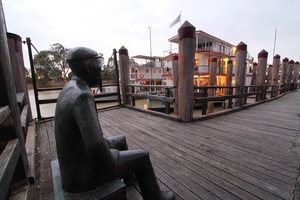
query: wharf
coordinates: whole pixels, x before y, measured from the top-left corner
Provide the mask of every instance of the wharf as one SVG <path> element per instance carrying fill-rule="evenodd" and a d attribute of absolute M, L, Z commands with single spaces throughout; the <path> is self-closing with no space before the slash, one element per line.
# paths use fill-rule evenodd
<path fill-rule="evenodd" d="M 300 141 L 299 131 L 300 119 L 300 92 L 292 92 L 277 99 L 236 112 L 206 120 L 188 123 L 175 121 L 148 114 L 127 108 L 122 107 L 98 111 L 99 120 L 105 135 L 110 136 L 121 134 L 125 134 L 130 149 L 142 148 L 149 151 L 156 175 L 163 190 L 170 189 L 176 194 L 176 199 L 194 200 L 203 199 L 270 199 L 274 200 L 279 199 L 291 200 L 300 198 L 299 187 Z M 50 162 L 57 158 L 54 135 L 54 119 L 36 123 L 37 139 L 37 182 L 31 187 L 27 196 L 31 199 L 54 199 Z M 129 186 L 127 190 L 128 200 L 142 199 L 138 193 L 135 186 Z"/>

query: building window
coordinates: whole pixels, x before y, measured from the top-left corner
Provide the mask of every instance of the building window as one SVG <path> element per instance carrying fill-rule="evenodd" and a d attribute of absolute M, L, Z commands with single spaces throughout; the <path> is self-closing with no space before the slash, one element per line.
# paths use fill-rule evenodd
<path fill-rule="evenodd" d="M 146 69 L 146 73 L 149 73 L 149 69 Z"/>

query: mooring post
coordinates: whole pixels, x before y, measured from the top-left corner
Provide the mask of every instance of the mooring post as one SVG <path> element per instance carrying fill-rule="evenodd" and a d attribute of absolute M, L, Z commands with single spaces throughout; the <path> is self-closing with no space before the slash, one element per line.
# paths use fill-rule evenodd
<path fill-rule="evenodd" d="M 257 82 L 256 80 L 257 78 L 257 63 L 255 62 L 254 61 L 252 71 L 251 86 L 255 86 Z M 256 89 L 255 87 L 251 87 L 250 90 L 251 91 L 253 92 L 257 90 Z"/>
<path fill-rule="evenodd" d="M 179 118 L 183 121 L 193 121 L 193 104 L 194 90 L 193 79 L 194 71 L 195 49 L 195 40 L 196 30 L 194 26 L 187 21 L 185 21 L 182 26 L 178 30 L 178 44 L 179 48 L 178 65 L 178 102 Z"/>
<path fill-rule="evenodd" d="M 120 77 L 121 95 L 122 103 L 123 105 L 131 103 L 130 102 L 127 93 L 129 90 L 127 85 L 129 84 L 129 60 L 128 51 L 123 45 L 119 50 L 119 59 L 120 73 Z"/>
<path fill-rule="evenodd" d="M 27 85 L 27 84 L 24 77 L 25 77 L 25 70 L 23 57 L 22 42 L 22 38 L 18 35 L 11 33 L 7 33 L 7 38 L 8 42 L 9 52 L 11 62 L 12 72 L 13 74 L 16 91 L 17 93 L 22 92 L 26 93 L 25 94 L 25 104 L 28 105 L 28 116 L 29 120 L 32 120 L 32 116 L 31 109 L 28 92 Z"/>
<path fill-rule="evenodd" d="M 244 99 L 245 87 L 246 69 L 246 62 L 247 50 L 247 46 L 245 43 L 241 42 L 237 45 L 236 50 L 236 69 L 237 67 L 236 76 L 235 85 L 239 87 L 235 90 L 235 92 L 238 96 L 239 94 L 239 98 L 234 100 L 234 107 L 238 107 L 242 106 Z"/>
<path fill-rule="evenodd" d="M 262 50 L 258 55 L 258 69 L 257 80 L 257 84 L 259 88 L 258 89 L 259 93 L 258 98 L 257 100 L 259 101 L 265 99 L 265 89 L 266 72 L 267 62 L 268 52 L 264 50 Z"/>
<path fill-rule="evenodd" d="M 209 67 L 209 71 L 208 86 L 215 86 L 216 84 L 216 77 L 217 63 L 217 59 L 218 58 L 215 57 L 211 58 L 210 66 Z M 213 113 L 214 107 L 214 101 L 209 101 L 207 105 L 207 114 Z M 209 88 L 208 91 L 208 97 L 216 96 L 215 95 L 215 88 Z"/>
<path fill-rule="evenodd" d="M 231 85 L 232 87 L 232 74 L 233 66 L 233 62 L 230 58 L 227 62 L 227 72 L 226 81 L 226 85 L 230 87 Z M 226 102 L 226 109 L 232 108 L 232 99 L 228 99 Z M 233 91 L 232 88 L 226 88 L 226 95 L 230 95 L 234 94 L 231 92 Z"/>
<path fill-rule="evenodd" d="M 269 64 L 267 70 L 267 77 L 265 78 L 267 78 L 266 82 L 267 86 L 271 86 L 272 73 L 273 65 Z"/>
<path fill-rule="evenodd" d="M 178 56 L 177 54 L 172 56 L 172 71 L 173 85 L 177 87 L 173 89 L 173 97 L 175 100 L 174 105 L 173 103 L 174 113 L 176 115 L 178 115 Z"/>
<path fill-rule="evenodd" d="M 281 87 L 284 87 L 280 89 L 280 94 L 284 93 L 286 90 L 286 76 L 287 72 L 288 64 L 289 59 L 288 58 L 284 58 L 281 65 L 280 72 L 281 70 L 280 77 L 280 81 Z"/>
<path fill-rule="evenodd" d="M 292 88 L 291 89 L 292 83 L 292 79 L 293 73 L 292 75 L 294 68 L 294 61 L 292 60 L 291 59 L 288 63 L 288 65 L 286 77 L 287 88 L 289 88 L 286 90 L 290 91 Z"/>
<path fill-rule="evenodd" d="M 273 63 L 272 74 L 271 85 L 273 88 L 274 92 L 273 92 L 271 97 L 276 97 L 278 92 L 278 85 L 279 75 L 280 59 L 280 54 L 279 56 L 278 54 L 273 57 Z"/>
<path fill-rule="evenodd" d="M 294 90 L 297 90 L 298 86 L 299 72 L 299 62 L 297 62 L 299 61 L 295 62 L 294 69 L 294 73 L 293 78 L 294 80 L 293 79 L 294 85 Z"/>

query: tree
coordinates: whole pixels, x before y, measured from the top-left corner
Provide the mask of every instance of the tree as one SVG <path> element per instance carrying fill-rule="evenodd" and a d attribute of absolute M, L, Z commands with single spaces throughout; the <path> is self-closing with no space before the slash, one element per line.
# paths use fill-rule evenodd
<path fill-rule="evenodd" d="M 113 82 L 116 81 L 116 75 L 115 68 L 113 64 L 113 59 L 111 58 L 109 58 L 107 65 L 101 65 L 103 66 L 102 69 L 103 69 L 102 72 L 102 80 L 109 82 Z"/>
<path fill-rule="evenodd" d="M 50 81 L 59 81 L 63 82 L 66 79 L 70 69 L 66 61 L 66 56 L 69 50 L 69 49 L 58 43 L 54 43 L 56 44 L 51 45 L 49 50 L 40 51 L 38 54 L 34 55 L 34 57 L 33 62 L 36 70 L 36 74 L 38 79 L 40 83 L 46 83 Z"/>

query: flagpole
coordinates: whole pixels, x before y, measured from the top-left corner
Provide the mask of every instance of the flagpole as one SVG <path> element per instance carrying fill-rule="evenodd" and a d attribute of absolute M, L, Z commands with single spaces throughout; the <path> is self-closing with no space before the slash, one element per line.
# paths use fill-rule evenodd
<path fill-rule="evenodd" d="M 276 27 L 275 32 L 274 44 L 273 51 L 273 58 L 275 54 L 275 52 L 276 41 L 277 33 L 277 29 Z"/>
<path fill-rule="evenodd" d="M 180 28 L 181 26 L 181 10 L 180 12 L 180 20 L 179 18 Z"/>

